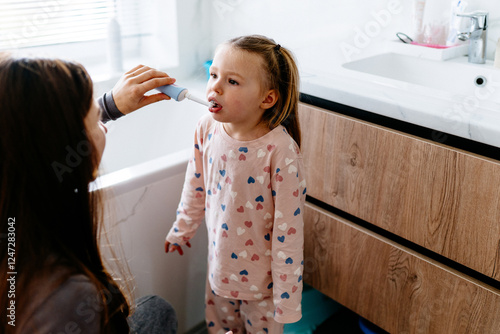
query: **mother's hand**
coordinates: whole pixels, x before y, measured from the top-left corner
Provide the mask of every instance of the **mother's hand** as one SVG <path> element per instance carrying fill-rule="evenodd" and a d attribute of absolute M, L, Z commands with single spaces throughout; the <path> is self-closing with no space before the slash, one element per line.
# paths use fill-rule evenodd
<path fill-rule="evenodd" d="M 142 65 L 138 65 L 124 74 L 119 80 L 112 90 L 112 95 L 117 107 L 123 114 L 127 114 L 152 103 L 171 99 L 166 94 L 160 93 L 149 95 L 145 95 L 145 93 L 157 87 L 174 83 L 175 79 L 170 77 L 164 72 Z"/>

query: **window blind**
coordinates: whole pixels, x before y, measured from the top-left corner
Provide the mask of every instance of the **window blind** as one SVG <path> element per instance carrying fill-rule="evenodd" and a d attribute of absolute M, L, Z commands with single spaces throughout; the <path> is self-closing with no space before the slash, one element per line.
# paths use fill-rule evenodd
<path fill-rule="evenodd" d="M 108 0 L 74 0 L 12 1 L 0 0 L 0 50 L 41 46 L 106 39 L 108 22 L 115 15 L 121 26 L 122 37 L 133 36 L 142 36 L 150 33 L 147 28 L 148 17 L 152 14 L 147 2 L 139 5 L 139 0 L 119 0 L 115 2 Z"/>

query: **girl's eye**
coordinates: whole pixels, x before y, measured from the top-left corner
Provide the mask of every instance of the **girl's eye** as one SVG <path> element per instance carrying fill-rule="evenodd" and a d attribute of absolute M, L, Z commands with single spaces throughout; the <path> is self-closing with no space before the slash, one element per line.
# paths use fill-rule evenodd
<path fill-rule="evenodd" d="M 211 73 L 210 76 L 215 79 L 216 77 L 217 79 L 217 75 L 215 73 Z"/>
<path fill-rule="evenodd" d="M 229 79 L 228 82 L 232 85 L 238 85 L 238 82 L 234 81 L 236 80 Z"/>

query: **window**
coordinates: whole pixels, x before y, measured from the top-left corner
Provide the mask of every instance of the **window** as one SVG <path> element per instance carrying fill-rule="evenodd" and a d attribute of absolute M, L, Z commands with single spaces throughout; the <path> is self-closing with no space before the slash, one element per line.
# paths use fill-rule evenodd
<path fill-rule="evenodd" d="M 154 33 L 160 21 L 167 19 L 157 4 L 161 1 L 117 0 L 70 0 L 14 1 L 0 0 L 0 51 L 21 49 L 36 53 L 43 53 L 58 57 L 74 59 L 84 64 L 87 68 L 94 67 L 96 72 L 102 72 L 106 63 L 120 62 L 119 66 L 113 66 L 115 71 L 120 71 L 129 67 L 121 62 L 131 59 L 132 63 L 143 62 L 147 52 L 151 53 L 156 48 L 153 44 L 157 42 L 159 49 L 164 41 Z M 151 64 L 155 66 L 170 66 L 177 61 L 175 53 L 171 58 L 169 64 Z M 170 1 L 174 8 L 168 8 L 168 13 L 175 13 L 175 4 Z"/>

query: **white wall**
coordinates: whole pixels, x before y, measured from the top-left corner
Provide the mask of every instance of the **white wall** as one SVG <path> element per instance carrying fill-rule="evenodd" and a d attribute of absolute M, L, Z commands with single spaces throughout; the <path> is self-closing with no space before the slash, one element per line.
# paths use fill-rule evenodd
<path fill-rule="evenodd" d="M 271 1 L 259 0 L 212 0 L 212 50 L 218 44 L 232 37 L 248 34 L 262 34 L 272 38 L 277 42 L 292 49 L 298 59 L 299 66 L 314 69 L 319 69 L 350 60 L 368 56 L 381 50 L 387 40 L 396 39 L 395 34 L 400 31 L 411 34 L 412 0 L 375 0 L 371 1 L 359 0 L 313 0 L 309 1 L 297 0 L 275 0 Z M 484 9 L 490 11 L 490 22 L 488 58 L 493 59 L 493 51 L 500 34 L 500 2 L 489 0 L 469 0 L 469 9 Z M 357 48 L 360 53 L 355 53 L 349 58 L 342 50 L 350 45 Z M 373 36 L 363 40 L 360 32 L 368 33 Z M 390 12 L 390 16 L 383 16 L 382 12 Z M 449 2 L 449 0 L 428 0 Z M 391 10 L 398 6 L 398 11 Z"/>
<path fill-rule="evenodd" d="M 177 37 L 179 44 L 179 67 L 169 71 L 170 75 L 179 79 L 187 77 L 191 78 L 204 76 L 203 62 L 211 58 L 211 44 L 212 38 L 211 23 L 212 19 L 211 12 L 211 5 L 212 1 L 200 0 L 177 0 L 177 27 L 178 33 Z"/>
<path fill-rule="evenodd" d="M 172 0 L 164 1 L 156 0 L 159 8 L 154 24 L 158 30 L 165 30 L 159 34 L 164 51 L 154 51 L 156 60 L 163 55 L 171 56 L 173 48 L 178 59 L 179 67 L 165 68 L 155 61 L 147 65 L 160 67 L 176 78 L 200 77 L 204 75 L 203 63 L 213 57 L 213 51 L 218 44 L 236 36 L 251 34 L 262 34 L 291 49 L 297 55 L 299 67 L 316 70 L 347 61 L 365 57 L 380 51 L 384 48 L 388 40 L 396 40 L 395 34 L 400 31 L 411 35 L 412 29 L 411 20 L 414 0 L 305 0 Z M 468 0 L 470 10 L 482 9 L 490 12 L 490 20 L 488 48 L 488 58 L 493 59 L 497 40 L 500 36 L 500 1 L 484 0 Z M 169 11 L 174 7 L 176 12 L 176 18 L 174 23 Z M 177 34 L 173 36 L 167 32 L 177 26 Z M 443 2 L 447 4 L 451 0 L 426 0 Z"/>
<path fill-rule="evenodd" d="M 338 47 L 341 42 L 353 44 L 357 28 L 364 29 L 365 24 L 373 20 L 371 12 L 386 8 L 387 1 L 376 0 L 368 2 L 360 0 L 342 1 L 323 1 L 319 0 L 307 1 L 291 0 L 293 1 L 279 0 L 271 1 L 258 0 L 254 1 L 241 1 L 229 11 L 223 12 L 214 6 L 215 16 L 212 27 L 214 45 L 235 36 L 249 34 L 262 34 L 272 38 L 277 42 L 292 49 L 299 59 L 313 63 L 320 62 L 326 66 L 331 62 L 343 58 L 342 50 Z M 393 27 L 402 19 L 397 15 L 391 19 L 388 27 L 381 29 L 379 36 L 375 37 L 361 53 L 369 52 L 383 37 L 394 33 Z"/>

